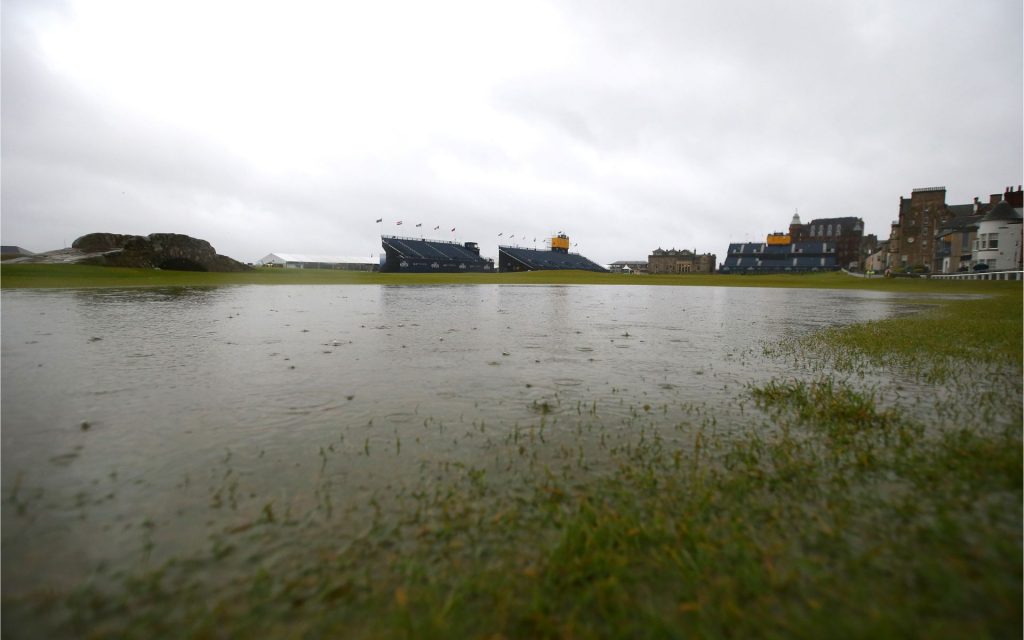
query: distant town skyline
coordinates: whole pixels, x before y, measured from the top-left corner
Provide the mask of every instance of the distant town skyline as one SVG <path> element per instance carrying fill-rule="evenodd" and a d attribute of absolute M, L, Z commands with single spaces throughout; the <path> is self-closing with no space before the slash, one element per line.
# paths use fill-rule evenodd
<path fill-rule="evenodd" d="M 56 249 L 87 233 L 182 233 L 207 240 L 224 254 L 249 263 L 271 252 L 347 255 L 379 254 L 381 232 L 419 235 L 478 242 L 484 255 L 497 258 L 497 244 L 510 234 L 532 241 L 564 230 L 582 254 L 600 263 L 645 258 L 654 248 L 684 248 L 723 256 L 730 242 L 753 241 L 786 228 L 795 210 L 803 220 L 850 216 L 864 219 L 866 233 L 886 239 L 900 200 L 915 188 L 945 186 L 948 204 L 965 204 L 1024 182 L 1024 17 L 1019 0 L 791 3 L 658 1 L 624 3 L 555 0 L 328 3 L 304 0 L 283 4 L 206 0 L 10 0 L 3 3 L 0 231 L 3 243 L 38 252 Z"/>

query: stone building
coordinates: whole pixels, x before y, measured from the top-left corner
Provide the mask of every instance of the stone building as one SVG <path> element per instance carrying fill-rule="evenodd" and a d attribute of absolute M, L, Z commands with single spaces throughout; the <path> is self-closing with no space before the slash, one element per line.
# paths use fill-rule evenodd
<path fill-rule="evenodd" d="M 973 205 L 959 205 L 947 206 L 948 215 L 940 224 L 935 237 L 936 244 L 935 271 L 942 273 L 968 272 L 973 264 L 972 250 L 974 246 L 979 223 L 989 208 L 975 197 Z"/>
<path fill-rule="evenodd" d="M 878 243 L 874 250 L 866 256 L 863 267 L 865 272 L 869 272 L 882 273 L 886 268 L 886 258 L 888 251 L 888 241 L 883 241 Z"/>
<path fill-rule="evenodd" d="M 647 266 L 648 272 L 652 274 L 708 273 L 715 272 L 716 258 L 715 254 L 697 254 L 693 251 L 672 249 L 666 250 L 658 248 L 649 255 Z"/>
<path fill-rule="evenodd" d="M 983 218 L 1000 203 L 1005 201 L 1013 208 L 1018 208 L 1023 195 L 1020 187 L 1015 191 L 1008 187 L 1004 193 L 992 194 L 987 205 L 976 198 L 973 204 L 947 205 L 945 201 L 946 187 L 914 188 L 910 198 L 900 197 L 899 218 L 892 222 L 887 260 L 888 268 L 899 271 L 943 272 L 947 273 L 970 268 L 979 260 L 976 251 L 978 226 Z"/>
<path fill-rule="evenodd" d="M 945 203 L 946 187 L 930 187 L 913 189 L 910 199 L 900 196 L 899 219 L 893 225 L 894 231 L 898 230 L 898 241 L 893 243 L 890 237 L 890 268 L 901 270 L 935 271 L 936 245 L 934 239 L 941 226 L 941 222 L 951 216 Z"/>
<path fill-rule="evenodd" d="M 861 240 L 860 247 L 860 260 L 862 268 L 867 269 L 866 265 L 866 261 L 869 256 L 876 254 L 880 245 L 877 235 L 873 234 L 864 234 Z"/>

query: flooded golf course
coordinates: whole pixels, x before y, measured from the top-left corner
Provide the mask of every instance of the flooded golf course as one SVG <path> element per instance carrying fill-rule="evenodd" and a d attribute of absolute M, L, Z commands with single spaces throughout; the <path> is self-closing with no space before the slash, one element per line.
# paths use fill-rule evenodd
<path fill-rule="evenodd" d="M 760 357 L 762 344 L 796 332 L 881 318 L 906 310 L 878 293 L 764 289 L 550 286 L 284 287 L 158 290 L 17 291 L 3 293 L 3 486 L 22 498 L 3 502 L 5 590 L 81 579 L 98 565 L 137 561 L 145 543 L 158 557 L 207 545 L 206 529 L 236 512 L 209 505 L 232 499 L 244 511 L 250 493 L 296 512 L 316 506 L 312 488 L 323 471 L 331 477 L 338 504 L 362 500 L 391 483 L 418 479 L 423 461 L 485 466 L 491 462 L 487 443 L 545 423 L 551 452 L 629 436 L 641 424 L 671 440 L 675 426 L 706 410 L 723 430 L 739 417 L 736 399 L 744 385 L 788 374 L 785 364 Z M 319 453 L 332 447 L 323 470 Z"/>
<path fill-rule="evenodd" d="M 162 289 L 8 290 L 3 292 L 2 513 L 3 594 L 67 593 L 85 584 L 102 584 L 173 560 L 207 562 L 205 581 L 227 580 L 248 563 L 269 561 L 307 547 L 346 549 L 374 532 L 391 531 L 389 544 L 401 549 L 406 536 L 401 528 L 430 507 L 447 512 L 438 495 L 460 482 L 490 486 L 484 500 L 512 504 L 525 499 L 536 477 L 553 477 L 569 486 L 582 485 L 613 471 L 623 458 L 699 446 L 702 439 L 722 438 L 766 417 L 746 393 L 751 385 L 812 376 L 764 347 L 814 330 L 916 313 L 924 296 L 913 306 L 885 292 L 706 287 L 480 286 L 248 286 Z M 887 371 L 860 372 L 861 385 L 886 385 Z M 909 381 L 901 393 L 916 393 Z"/>

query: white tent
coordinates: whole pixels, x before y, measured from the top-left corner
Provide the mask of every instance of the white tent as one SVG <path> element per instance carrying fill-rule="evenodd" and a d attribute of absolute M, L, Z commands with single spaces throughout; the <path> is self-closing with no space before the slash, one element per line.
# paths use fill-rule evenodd
<path fill-rule="evenodd" d="M 371 270 L 379 266 L 379 258 L 356 256 L 340 256 L 309 254 L 271 253 L 257 261 L 257 265 L 305 269 L 334 269 Z"/>

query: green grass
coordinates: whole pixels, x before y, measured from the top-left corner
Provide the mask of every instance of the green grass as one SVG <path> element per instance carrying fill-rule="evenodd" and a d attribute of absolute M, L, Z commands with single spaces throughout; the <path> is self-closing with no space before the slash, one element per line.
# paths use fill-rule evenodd
<path fill-rule="evenodd" d="M 1019 283 L 1006 283 L 1001 292 L 976 299 L 948 300 L 939 305 L 929 302 L 927 310 L 911 315 L 827 330 L 766 346 L 766 354 L 795 358 L 803 362 L 815 360 L 818 368 L 863 372 L 875 369 L 900 370 L 909 378 L 922 379 L 932 383 L 943 383 L 959 372 L 983 377 L 988 369 L 1021 368 L 1024 351 L 1022 340 L 1022 290 Z M 977 293 L 985 290 L 971 288 L 971 292 Z"/>
<path fill-rule="evenodd" d="M 827 331 L 766 352 L 794 362 L 794 377 L 752 386 L 736 402 L 757 405 L 729 429 L 715 429 L 714 412 L 677 425 L 658 425 L 656 417 L 602 423 L 599 415 L 581 417 L 579 437 L 601 442 L 576 454 L 571 436 L 551 426 L 557 412 L 539 412 L 535 423 L 508 433 L 489 468 L 432 462 L 414 486 L 398 487 L 343 515 L 296 513 L 259 495 L 247 521 L 219 531 L 207 552 L 88 584 L 70 592 L 4 599 L 4 637 L 187 638 L 242 637 L 453 638 L 1016 638 L 1022 635 L 1021 288 L 974 283 L 962 289 L 995 292 L 990 298 L 946 301 L 919 315 Z M 896 379 L 915 368 L 943 370 L 943 393 L 955 391 L 964 411 L 956 419 L 866 385 L 841 371 L 888 366 Z M 964 283 L 874 281 L 901 291 L 958 291 Z M 823 275 L 791 278 L 824 286 L 851 277 Z M 659 282 L 660 278 L 605 276 L 614 280 Z"/>
<path fill-rule="evenodd" d="M 829 383 L 779 384 L 752 393 L 773 415 L 774 430 L 750 429 L 739 438 L 703 449 L 653 446 L 612 457 L 612 473 L 572 483 L 540 474 L 523 479 L 514 496 L 473 470 L 447 479 L 442 490 L 416 498 L 403 519 L 375 529 L 346 548 L 332 545 L 326 530 L 311 545 L 254 562 L 253 569 L 224 584 L 208 578 L 221 560 L 214 555 L 131 577 L 120 590 L 82 589 L 63 603 L 71 612 L 65 629 L 73 635 L 101 637 L 332 637 L 711 638 L 1018 637 L 1021 631 L 1020 434 L 1017 428 L 951 430 L 935 440 L 921 440 L 922 427 L 896 410 L 876 411 L 870 397 Z M 255 554 L 280 536 L 302 535 L 299 523 L 263 521 L 250 537 L 235 541 L 238 553 Z"/>
<path fill-rule="evenodd" d="M 950 301 L 923 314 L 863 324 L 843 330 L 832 330 L 818 334 L 816 338 L 825 341 L 834 340 L 837 347 L 854 349 L 866 355 L 876 364 L 895 358 L 912 360 L 919 357 L 934 359 L 950 358 L 963 362 L 1013 364 L 1020 369 L 1022 362 L 1022 322 L 1020 285 L 1005 295 L 987 297 L 980 300 L 964 300 Z"/>
<path fill-rule="evenodd" d="M 576 284 L 722 286 L 856 289 L 903 292 L 989 292 L 1020 288 L 1019 282 L 929 280 L 917 278 L 873 279 L 856 278 L 839 273 L 746 276 L 740 275 L 624 275 L 574 271 L 552 271 L 481 274 L 394 274 L 334 270 L 261 268 L 242 273 L 216 273 L 169 271 L 76 265 L 26 264 L 0 264 L 0 288 L 58 288 L 168 286 L 215 286 L 257 284 L 311 284 L 369 284 L 422 285 L 455 284 Z"/>

